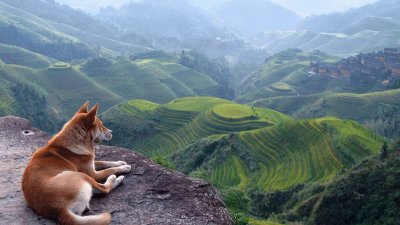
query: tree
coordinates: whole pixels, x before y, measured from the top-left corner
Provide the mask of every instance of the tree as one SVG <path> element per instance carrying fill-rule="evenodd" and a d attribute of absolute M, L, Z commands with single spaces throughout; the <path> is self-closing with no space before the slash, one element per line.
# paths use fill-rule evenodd
<path fill-rule="evenodd" d="M 387 142 L 385 141 L 381 149 L 380 159 L 383 160 L 387 158 L 388 154 L 388 149 Z"/>

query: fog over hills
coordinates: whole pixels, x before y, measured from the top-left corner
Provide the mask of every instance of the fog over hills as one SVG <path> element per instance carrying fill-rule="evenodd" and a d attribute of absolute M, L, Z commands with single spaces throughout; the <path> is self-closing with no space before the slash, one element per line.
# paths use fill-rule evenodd
<path fill-rule="evenodd" d="M 366 4 L 375 2 L 378 0 L 334 0 L 330 1 L 308 0 L 270 0 L 273 2 L 284 7 L 293 11 L 302 16 L 309 16 L 315 14 L 323 14 L 330 13 L 336 11 L 344 11 L 353 8 L 359 7 Z M 68 4 L 72 6 L 92 13 L 96 13 L 102 7 L 111 6 L 115 7 L 119 7 L 124 4 L 130 1 L 142 1 L 140 0 L 87 0 L 83 1 L 79 0 L 56 0 L 56 1 L 64 4 Z M 210 10 L 217 6 L 231 0 L 189 0 L 194 4 L 204 9 Z"/>
<path fill-rule="evenodd" d="M 99 117 L 113 132 L 113 140 L 107 144 L 122 146 L 141 153 L 160 165 L 206 181 L 218 188 L 234 221 L 231 225 L 343 225 L 377 224 L 397 225 L 400 214 L 400 184 L 395 178 L 400 177 L 400 143 L 395 154 L 388 152 L 388 147 L 400 134 L 400 0 L 127 0 L 0 0 L 0 117 L 12 115 L 27 118 L 37 127 L 52 133 L 57 132 L 83 102 L 100 103 Z M 162 190 L 149 190 L 167 202 L 174 194 Z M 141 170 L 134 170 L 138 180 L 142 174 Z M 118 212 L 115 216 L 129 218 Z M 156 216 L 158 212 L 148 211 Z"/>

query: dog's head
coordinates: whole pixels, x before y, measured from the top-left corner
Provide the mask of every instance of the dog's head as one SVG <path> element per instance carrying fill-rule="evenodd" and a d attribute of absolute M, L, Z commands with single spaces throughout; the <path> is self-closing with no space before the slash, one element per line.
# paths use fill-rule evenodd
<path fill-rule="evenodd" d="M 82 125 L 84 126 L 86 130 L 90 132 L 91 138 L 93 142 L 107 141 L 111 140 L 112 136 L 112 131 L 104 126 L 101 120 L 97 117 L 97 112 L 100 104 L 96 104 L 91 110 L 88 110 L 88 108 L 89 102 L 86 102 L 78 111 L 76 114 L 80 119 L 82 121 Z"/>

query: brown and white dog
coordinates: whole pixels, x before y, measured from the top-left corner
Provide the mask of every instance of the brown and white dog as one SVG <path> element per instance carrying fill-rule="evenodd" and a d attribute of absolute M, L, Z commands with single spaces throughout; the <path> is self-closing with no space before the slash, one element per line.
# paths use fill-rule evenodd
<path fill-rule="evenodd" d="M 89 203 L 92 196 L 92 191 L 98 191 L 102 193 L 108 193 L 120 184 L 124 178 L 123 176 L 116 177 L 116 174 L 128 173 L 132 168 L 123 161 L 113 162 L 95 161 L 94 145 L 100 141 L 112 139 L 112 134 L 111 130 L 107 129 L 97 117 L 98 103 L 88 112 L 88 102 L 86 102 L 73 117 L 72 119 L 65 124 L 61 131 L 50 140 L 47 145 L 35 151 L 29 163 L 24 172 L 22 179 L 22 189 L 25 198 L 29 206 L 42 216 L 58 221 L 61 225 L 105 225 L 110 223 L 111 217 L 110 213 L 104 213 L 97 215 L 81 216 L 85 209 L 89 208 Z M 96 171 L 95 167 L 105 169 L 100 171 Z"/>

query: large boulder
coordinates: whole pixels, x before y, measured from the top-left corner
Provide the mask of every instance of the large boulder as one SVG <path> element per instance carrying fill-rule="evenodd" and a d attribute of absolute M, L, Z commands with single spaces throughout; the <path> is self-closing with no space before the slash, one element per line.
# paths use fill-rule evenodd
<path fill-rule="evenodd" d="M 162 225 L 228 225 L 233 224 L 225 207 L 216 189 L 205 181 L 188 177 L 178 172 L 164 169 L 145 157 L 132 151 L 117 147 L 97 146 L 96 151 L 97 159 L 106 160 L 123 160 L 132 166 L 132 171 L 127 175 L 122 185 L 118 187 L 109 194 L 94 196 L 91 202 L 91 210 L 86 214 L 97 214 L 108 211 L 112 213 L 112 224 L 137 225 L 157 224 Z M 27 163 L 35 149 L 46 144 L 51 136 L 35 128 L 31 127 L 31 123 L 26 119 L 10 116 L 9 117 L 0 117 L 0 224 L 47 225 L 55 223 L 36 215 L 25 203 L 20 186 L 21 176 Z"/>

